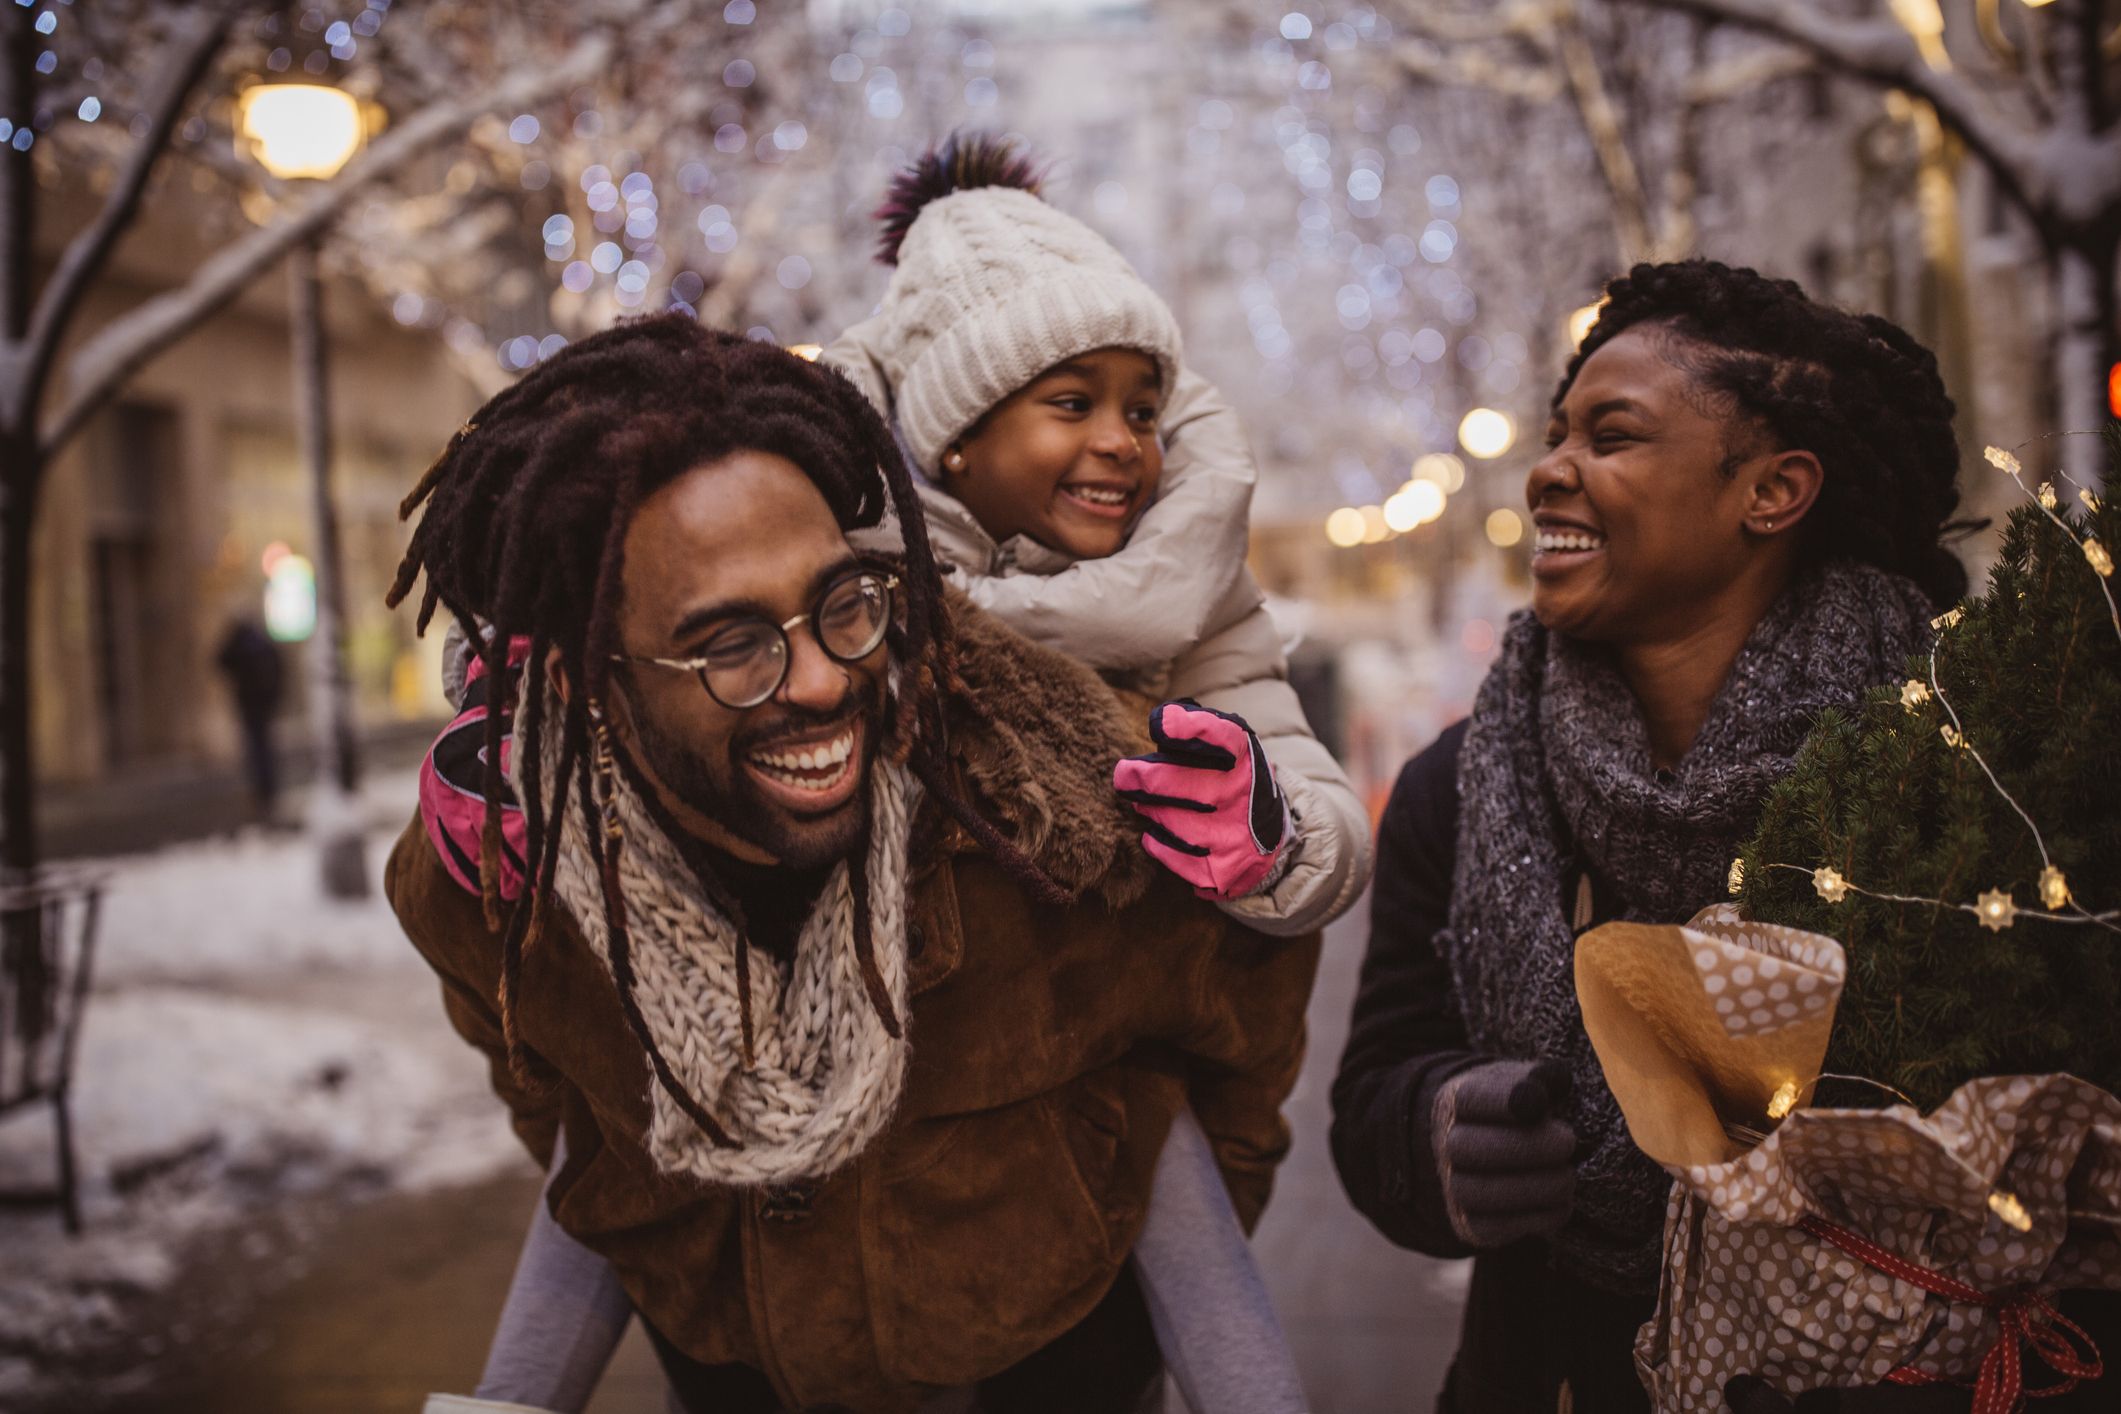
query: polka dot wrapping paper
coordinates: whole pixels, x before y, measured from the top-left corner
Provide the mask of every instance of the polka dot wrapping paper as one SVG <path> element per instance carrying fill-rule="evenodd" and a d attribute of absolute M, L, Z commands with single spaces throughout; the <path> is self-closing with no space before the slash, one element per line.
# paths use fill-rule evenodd
<path fill-rule="evenodd" d="M 1791 1397 L 1811 1388 L 1873 1385 L 1903 1365 L 1928 1376 L 1971 1382 L 2002 1327 L 1993 1308 L 1950 1300 L 1877 1269 L 1796 1225 L 1811 1214 L 1850 1230 L 1906 1261 L 1990 1294 L 2121 1287 L 2121 1099 L 2070 1075 L 1984 1077 L 1967 1083 L 1927 1116 L 1906 1105 L 1874 1110 L 1795 1109 L 1778 1123 L 1767 1116 L 1785 1082 L 1801 1101 L 1816 1076 L 1843 973 L 1840 946 L 1828 937 L 1746 923 L 1722 905 L 1679 928 L 1607 925 L 1580 939 L 1575 969 L 1587 1029 L 1637 1142 L 1674 1175 L 1659 1304 L 1636 1341 L 1636 1363 L 1660 1414 L 1724 1411 L 1723 1385 L 1736 1374 L 1756 1373 Z M 1990 1203 L 1996 1193 L 2014 1196 L 2030 1228 L 2011 1227 Z M 2054 1378 L 2028 1351 L 2026 1385 L 2039 1386 Z"/>

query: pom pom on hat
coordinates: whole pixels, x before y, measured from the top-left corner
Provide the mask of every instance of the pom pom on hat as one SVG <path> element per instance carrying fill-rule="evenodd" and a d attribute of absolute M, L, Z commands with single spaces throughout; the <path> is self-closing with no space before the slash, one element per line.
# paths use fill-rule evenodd
<path fill-rule="evenodd" d="M 1045 173 L 1014 139 L 990 133 L 953 133 L 891 178 L 884 201 L 872 215 L 882 224 L 877 259 L 886 266 L 897 266 L 901 244 L 917 217 L 930 202 L 953 193 L 985 187 L 1007 187 L 1040 196 Z"/>

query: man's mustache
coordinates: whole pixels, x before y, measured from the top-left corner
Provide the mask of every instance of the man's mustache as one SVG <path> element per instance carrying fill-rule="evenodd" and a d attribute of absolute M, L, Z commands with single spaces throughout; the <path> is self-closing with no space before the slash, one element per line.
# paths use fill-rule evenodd
<path fill-rule="evenodd" d="M 748 726 L 732 737 L 732 749 L 739 754 L 748 754 L 773 745 L 784 739 L 812 734 L 827 729 L 844 725 L 873 712 L 877 704 L 858 691 L 852 689 L 831 709 L 782 708 L 772 720 Z M 872 699 L 880 694 L 870 693 Z"/>

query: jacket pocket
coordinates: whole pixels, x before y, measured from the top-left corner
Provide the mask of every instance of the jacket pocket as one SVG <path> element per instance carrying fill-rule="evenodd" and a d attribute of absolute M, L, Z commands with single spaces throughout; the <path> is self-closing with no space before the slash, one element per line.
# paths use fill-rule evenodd
<path fill-rule="evenodd" d="M 1123 1150 L 1127 1121 L 1124 1097 L 1109 1077 L 1088 1077 L 1010 1106 L 916 1125 L 872 1171 L 864 1186 L 864 1259 L 880 1360 L 894 1378 L 948 1386 L 974 1382 L 1007 1368 L 1054 1340 L 1085 1317 L 1116 1278 L 1133 1234 L 1123 1215 L 1145 1203 L 1146 1193 L 1125 1195 Z"/>
<path fill-rule="evenodd" d="M 1123 1070 L 1115 1065 L 1081 1077 L 1062 1089 L 1042 1098 L 1060 1143 L 1066 1147 L 1084 1201 L 1099 1220 L 1105 1234 L 1105 1253 L 1115 1262 L 1124 1260 L 1130 1252 L 1134 1226 L 1132 1218 L 1146 1206 L 1146 1195 L 1131 1192 L 1120 1160 L 1130 1127 Z"/>

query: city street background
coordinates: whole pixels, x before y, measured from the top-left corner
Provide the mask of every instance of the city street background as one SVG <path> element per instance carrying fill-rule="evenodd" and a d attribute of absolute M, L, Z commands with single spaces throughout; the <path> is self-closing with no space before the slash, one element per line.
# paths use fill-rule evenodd
<path fill-rule="evenodd" d="M 0 903 L 8 919 L 0 1004 L 81 1022 L 0 1033 L 0 1406 L 30 1413 L 412 1409 L 426 1388 L 465 1387 L 478 1367 L 537 1181 L 376 888 L 384 852 L 413 807 L 413 764 L 448 711 L 439 640 L 383 604 L 405 544 L 398 503 L 469 413 L 520 373 L 617 318 L 667 309 L 807 352 L 872 311 L 885 286 L 872 214 L 890 174 L 954 128 L 1015 134 L 1047 165 L 1046 196 L 1109 235 L 1176 311 L 1188 357 L 1242 415 L 1259 465 L 1250 550 L 1313 724 L 1375 810 L 1402 762 L 1465 712 L 1528 581 L 1523 488 L 1554 384 L 1611 278 L 1637 261 L 1705 255 L 1797 280 L 1816 297 L 1889 316 L 1934 350 L 1959 412 L 1964 514 L 1995 515 L 2017 488 L 1980 466 L 1985 443 L 2016 449 L 2034 480 L 2099 451 L 2085 431 L 2121 408 L 2114 272 L 2121 231 L 2121 0 L 778 0 L 24 1 L 0 10 Z M 1452 1344 L 1465 1270 L 1392 1249 L 1345 1204 L 1325 1150 L 1326 1099 L 1366 931 L 1360 910 L 1330 930 L 1289 1162 L 1256 1244 L 1319 1414 L 1426 1409 Z M 60 1156 L 41 1075 L 70 1078 L 81 1233 L 45 1201 Z M 599 1411 L 659 1409 L 656 1375 L 636 1336 L 598 1397 Z M 244 700 L 255 704 L 252 763 L 277 758 L 277 794 L 246 775 Z M 1977 580 L 1995 552 L 1991 531 L 1961 545 Z"/>

